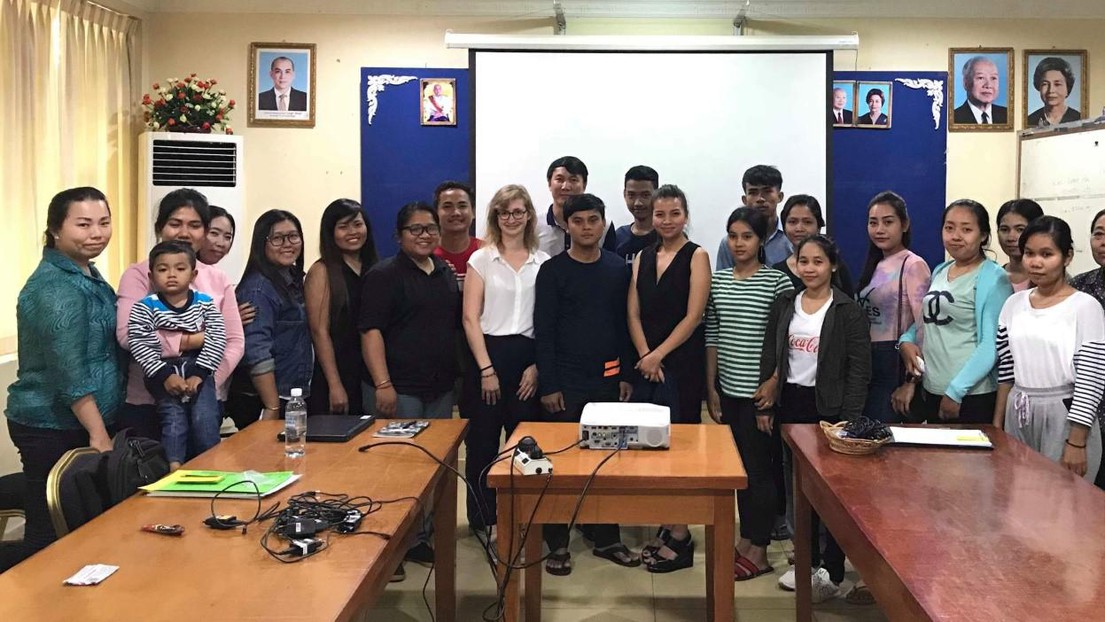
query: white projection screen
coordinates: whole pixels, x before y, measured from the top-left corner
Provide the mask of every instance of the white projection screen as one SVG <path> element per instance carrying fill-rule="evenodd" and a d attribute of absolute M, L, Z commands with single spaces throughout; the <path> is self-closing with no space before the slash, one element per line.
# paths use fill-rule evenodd
<path fill-rule="evenodd" d="M 608 219 L 620 226 L 632 221 L 622 198 L 624 174 L 633 165 L 646 164 L 658 170 L 661 184 L 676 183 L 687 195 L 690 218 L 689 237 L 709 251 L 712 263 L 731 211 L 741 205 L 741 175 L 754 164 L 773 164 L 783 173 L 785 194 L 812 194 L 828 207 L 828 116 L 832 52 L 644 52 L 510 51 L 472 50 L 477 236 L 486 229 L 486 206 L 498 187 L 517 182 L 528 188 L 542 220 L 551 201 L 545 175 L 549 164 L 560 156 L 573 155 L 583 159 L 589 170 L 588 190 L 606 203 Z"/>

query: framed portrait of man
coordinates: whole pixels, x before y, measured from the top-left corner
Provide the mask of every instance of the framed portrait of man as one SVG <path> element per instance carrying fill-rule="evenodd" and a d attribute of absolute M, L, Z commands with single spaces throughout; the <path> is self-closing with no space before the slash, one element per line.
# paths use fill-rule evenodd
<path fill-rule="evenodd" d="M 1014 102 L 1013 48 L 949 48 L 949 80 L 948 97 L 949 131 L 1009 131 L 1013 130 Z"/>
<path fill-rule="evenodd" d="M 829 113 L 830 123 L 835 127 L 851 127 L 855 125 L 855 95 L 856 83 L 852 81 L 834 81 Z"/>
<path fill-rule="evenodd" d="M 856 122 L 856 127 L 879 129 L 889 129 L 892 121 L 892 82 L 858 82 L 857 89 L 857 113 L 862 111 Z"/>
<path fill-rule="evenodd" d="M 311 128 L 315 126 L 315 44 L 289 43 L 261 43 L 255 42 L 250 44 L 249 74 L 247 80 L 249 91 L 248 125 L 252 127 L 298 127 Z"/>
<path fill-rule="evenodd" d="M 1088 96 L 1088 56 L 1086 50 L 1024 50 L 1024 128 L 1045 127 L 1087 119 L 1089 105 Z"/>
<path fill-rule="evenodd" d="M 436 126 L 457 126 L 456 84 L 455 79 L 438 79 L 428 78 L 420 80 L 420 117 L 421 125 Z"/>

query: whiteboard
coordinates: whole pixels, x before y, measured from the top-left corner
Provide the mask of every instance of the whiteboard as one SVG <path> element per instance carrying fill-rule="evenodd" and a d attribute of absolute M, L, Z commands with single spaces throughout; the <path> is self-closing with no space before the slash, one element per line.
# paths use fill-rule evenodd
<path fill-rule="evenodd" d="M 1022 135 L 1020 146 L 1020 173 L 1019 196 L 1037 201 L 1046 213 L 1064 219 L 1071 227 L 1074 240 L 1075 254 L 1069 272 L 1072 276 L 1096 268 L 1089 244 L 1093 216 L 1105 207 L 1105 124 L 1088 127 Z"/>
<path fill-rule="evenodd" d="M 622 197 L 625 171 L 640 163 L 658 170 L 661 184 L 678 184 L 688 197 L 689 236 L 713 257 L 726 232 L 727 217 L 741 203 L 743 171 L 756 164 L 777 165 L 783 176 L 785 194 L 809 193 L 827 205 L 829 66 L 831 53 L 771 52 L 758 53 L 534 52 L 478 51 L 474 53 L 476 206 L 483 208 L 498 188 L 512 182 L 527 186 L 542 223 L 550 198 L 546 176 L 549 163 L 566 154 L 582 158 L 590 172 L 586 190 L 605 201 L 607 221 L 621 226 L 632 221 Z M 484 233 L 485 218 L 477 217 L 477 235 Z"/>

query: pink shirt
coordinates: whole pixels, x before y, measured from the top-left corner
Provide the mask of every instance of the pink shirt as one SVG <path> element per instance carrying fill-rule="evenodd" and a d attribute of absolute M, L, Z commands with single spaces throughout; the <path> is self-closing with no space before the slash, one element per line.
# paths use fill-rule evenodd
<path fill-rule="evenodd" d="M 899 326 L 904 333 L 921 317 L 921 302 L 931 282 L 931 271 L 923 258 L 905 249 L 888 257 L 884 257 L 877 265 L 869 284 L 858 293 L 858 301 L 867 313 L 870 324 L 870 338 L 872 342 L 896 341 L 900 338 Z M 898 312 L 900 306 L 902 315 L 899 323 Z"/>
<path fill-rule="evenodd" d="M 233 286 L 225 274 L 216 268 L 197 261 L 197 275 L 191 288 L 210 295 L 223 316 L 226 330 L 226 346 L 222 361 L 214 373 L 219 400 L 226 400 L 229 387 L 229 377 L 243 356 L 244 350 L 244 334 Z M 129 351 L 127 329 L 131 308 L 136 302 L 150 294 L 148 261 L 143 261 L 129 267 L 123 274 L 118 287 L 117 321 L 116 336 L 120 346 Z M 129 358 L 126 403 L 136 405 L 154 404 L 154 400 L 144 385 L 144 373 L 136 362 Z M 158 331 L 164 357 L 178 355 L 182 333 L 173 331 Z"/>

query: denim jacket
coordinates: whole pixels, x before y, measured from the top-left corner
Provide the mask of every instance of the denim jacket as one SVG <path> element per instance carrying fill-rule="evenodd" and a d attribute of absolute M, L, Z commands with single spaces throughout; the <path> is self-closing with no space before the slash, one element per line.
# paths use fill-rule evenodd
<path fill-rule="evenodd" d="M 313 348 L 307 321 L 302 281 L 289 277 L 289 288 L 292 292 L 292 300 L 285 298 L 271 281 L 261 273 L 253 272 L 244 277 L 237 288 L 237 301 L 251 303 L 257 310 L 255 319 L 245 327 L 245 353 L 241 362 L 251 376 L 274 372 L 278 395 L 288 397 L 292 388 L 302 388 L 304 396 L 308 396 L 313 366 Z"/>

